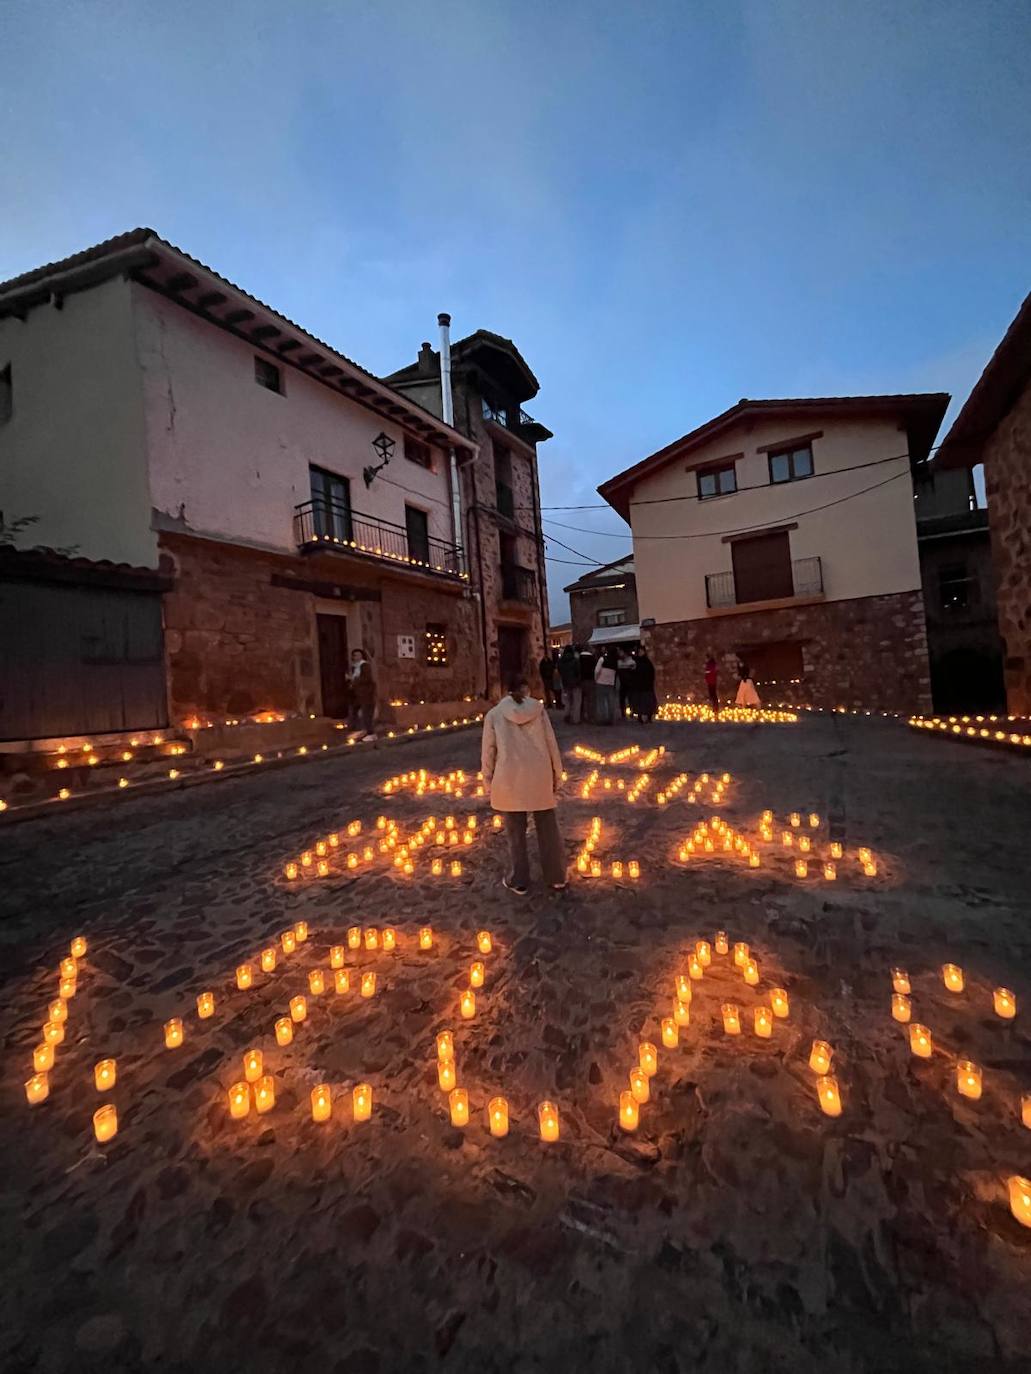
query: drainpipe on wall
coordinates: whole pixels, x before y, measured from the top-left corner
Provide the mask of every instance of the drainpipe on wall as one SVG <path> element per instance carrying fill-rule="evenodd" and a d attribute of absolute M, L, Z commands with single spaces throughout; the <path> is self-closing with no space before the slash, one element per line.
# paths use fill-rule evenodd
<path fill-rule="evenodd" d="M 443 312 L 438 315 L 438 325 L 440 329 L 440 358 L 442 417 L 444 423 L 453 428 L 454 423 L 449 329 L 451 318 L 449 314 Z M 464 546 L 460 486 L 455 450 L 452 446 L 449 450 L 449 469 L 452 511 L 453 544 L 460 547 Z"/>

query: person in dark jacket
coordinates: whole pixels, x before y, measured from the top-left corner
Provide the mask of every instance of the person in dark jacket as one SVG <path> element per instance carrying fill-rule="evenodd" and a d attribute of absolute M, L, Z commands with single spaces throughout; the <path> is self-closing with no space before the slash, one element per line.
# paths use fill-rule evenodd
<path fill-rule="evenodd" d="M 628 711 L 632 709 L 631 698 L 634 676 L 636 669 L 636 660 L 629 650 L 624 647 L 618 651 L 617 674 L 619 702 L 619 714 L 621 719 L 626 717 Z"/>
<path fill-rule="evenodd" d="M 580 724 L 582 699 L 579 659 L 576 649 L 570 644 L 564 647 L 558 661 L 558 670 L 566 701 L 565 722 L 572 724 Z"/>
<path fill-rule="evenodd" d="M 655 666 L 643 647 L 637 655 L 634 675 L 632 697 L 634 714 L 641 723 L 651 724 L 657 709 L 657 698 L 655 688 L 656 677 Z"/>
<path fill-rule="evenodd" d="M 546 651 L 538 666 L 543 692 L 544 705 L 549 709 L 555 705 L 553 691 L 554 666 L 550 656 Z"/>
<path fill-rule="evenodd" d="M 582 646 L 579 654 L 580 682 L 582 695 L 581 718 L 582 723 L 592 723 L 595 718 L 595 670 L 597 663 L 597 658 L 588 646 Z"/>
<path fill-rule="evenodd" d="M 376 683 L 372 665 L 362 648 L 355 648 L 352 652 L 352 665 L 350 679 L 350 693 L 352 704 L 352 714 L 351 723 L 352 729 L 362 732 L 366 740 L 375 739 L 374 726 L 376 707 Z"/>

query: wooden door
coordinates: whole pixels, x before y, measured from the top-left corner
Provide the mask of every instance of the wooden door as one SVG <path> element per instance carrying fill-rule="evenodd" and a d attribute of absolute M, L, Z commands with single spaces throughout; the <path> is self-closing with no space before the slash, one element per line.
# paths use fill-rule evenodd
<path fill-rule="evenodd" d="M 788 532 L 778 532 L 737 540 L 731 545 L 735 587 L 735 599 L 737 604 L 792 597 L 793 584 L 789 537 Z"/>
<path fill-rule="evenodd" d="M 347 618 L 341 615 L 320 615 L 316 615 L 317 625 L 323 715 L 342 719 L 346 718 L 349 705 L 348 692 L 349 668 Z"/>

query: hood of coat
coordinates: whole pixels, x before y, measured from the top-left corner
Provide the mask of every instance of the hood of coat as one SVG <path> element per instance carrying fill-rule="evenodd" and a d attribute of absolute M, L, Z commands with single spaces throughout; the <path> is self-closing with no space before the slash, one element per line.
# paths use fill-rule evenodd
<path fill-rule="evenodd" d="M 497 710 L 509 722 L 516 725 L 529 725 L 539 718 L 544 709 L 542 702 L 532 697 L 527 697 L 518 703 L 510 696 L 506 696 L 498 703 Z"/>

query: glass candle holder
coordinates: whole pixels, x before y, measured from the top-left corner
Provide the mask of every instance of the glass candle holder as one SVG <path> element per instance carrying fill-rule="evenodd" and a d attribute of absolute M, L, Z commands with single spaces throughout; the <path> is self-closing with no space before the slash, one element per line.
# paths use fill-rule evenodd
<path fill-rule="evenodd" d="M 197 1009 L 198 1017 L 202 1019 L 207 1019 L 214 1015 L 215 1003 L 214 994 L 209 991 L 200 994 L 197 998 Z"/>
<path fill-rule="evenodd" d="M 448 1098 L 451 1124 L 456 1127 L 463 1128 L 469 1123 L 469 1103 L 467 1090 L 455 1087 L 449 1094 Z"/>
<path fill-rule="evenodd" d="M 480 954 L 486 955 L 492 952 L 493 944 L 491 933 L 486 930 L 482 930 L 477 933 L 477 947 Z"/>
<path fill-rule="evenodd" d="M 350 984 L 349 971 L 343 968 L 339 968 L 334 971 L 334 991 L 336 995 L 342 995 L 348 993 L 350 988 Z"/>
<path fill-rule="evenodd" d="M 248 1082 L 236 1082 L 228 1090 L 229 1111 L 231 1119 L 242 1119 L 248 1116 L 250 1111 L 250 1088 Z"/>
<path fill-rule="evenodd" d="M 382 949 L 386 952 L 392 952 L 396 949 L 397 943 L 397 938 L 396 931 L 391 927 L 387 927 L 382 930 L 381 939 Z"/>
<path fill-rule="evenodd" d="M 324 993 L 325 989 L 325 981 L 323 969 L 316 968 L 309 971 L 308 978 L 309 991 L 314 995 L 320 995 Z"/>
<path fill-rule="evenodd" d="M 496 1096 L 489 1101 L 487 1111 L 489 1129 L 492 1136 L 500 1138 L 506 1136 L 509 1130 L 509 1111 L 506 1099 L 501 1096 Z"/>
<path fill-rule="evenodd" d="M 771 1008 L 764 1006 L 756 1006 L 754 1010 L 754 1032 L 758 1038 L 771 1038 L 773 1029 L 773 1014 Z"/>
<path fill-rule="evenodd" d="M 377 976 L 375 972 L 369 971 L 362 974 L 361 982 L 361 996 L 364 998 L 370 998 L 375 995 L 377 986 Z"/>
<path fill-rule="evenodd" d="M 646 1103 L 650 1096 L 650 1082 L 649 1075 L 640 1068 L 630 1070 L 629 1079 L 629 1089 L 636 1103 Z"/>
<path fill-rule="evenodd" d="M 347 947 L 354 950 L 361 948 L 362 936 L 361 927 L 355 926 L 348 929 L 347 934 Z"/>
<path fill-rule="evenodd" d="M 330 948 L 330 967 L 334 970 L 340 969 L 344 967 L 345 959 L 345 948 L 341 945 L 337 945 Z"/>
<path fill-rule="evenodd" d="M 664 1047 L 669 1048 L 674 1048 L 678 1045 L 679 1037 L 679 1027 L 675 1018 L 671 1016 L 662 1019 L 661 1024 L 661 1037 Z"/>
<path fill-rule="evenodd" d="M 24 1085 L 27 1102 L 31 1106 L 37 1105 L 46 1100 L 49 1095 L 49 1083 L 47 1071 L 38 1071 L 27 1080 Z"/>
<path fill-rule="evenodd" d="M 307 998 L 302 995 L 298 995 L 290 999 L 289 1007 L 290 1015 L 292 1020 L 297 1023 L 303 1022 L 306 1018 L 307 1014 Z"/>
<path fill-rule="evenodd" d="M 366 950 L 371 951 L 375 951 L 379 949 L 380 945 L 380 939 L 377 927 L 367 927 L 364 933 L 364 941 Z"/>
<path fill-rule="evenodd" d="M 1012 1176 L 1007 1179 L 1010 1210 L 1015 1219 L 1022 1225 L 1026 1227 L 1031 1227 L 1031 1180 L 1020 1176 Z"/>
<path fill-rule="evenodd" d="M 840 860 L 843 856 L 843 846 L 839 841 L 835 841 L 830 844 L 830 855 L 832 859 Z"/>
<path fill-rule="evenodd" d="M 118 1118 L 115 1104 L 105 1104 L 96 1110 L 93 1114 L 94 1133 L 97 1141 L 103 1143 L 113 1138 L 118 1129 Z"/>
<path fill-rule="evenodd" d="M 64 998 L 58 997 L 48 1005 L 48 1010 L 49 1020 L 56 1023 L 64 1023 L 67 1019 L 67 1003 Z"/>
<path fill-rule="evenodd" d="M 70 953 L 73 958 L 80 959 L 84 957 L 88 948 L 86 938 L 80 935 L 76 937 L 71 941 L 70 948 Z"/>
<path fill-rule="evenodd" d="M 469 983 L 472 988 L 481 988 L 484 982 L 485 972 L 484 964 L 479 961 L 474 961 L 470 967 Z"/>
<path fill-rule="evenodd" d="M 760 974 L 758 961 L 750 957 L 746 962 L 743 968 L 743 979 L 746 984 L 750 986 L 757 986 L 760 980 Z"/>
<path fill-rule="evenodd" d="M 959 1094 L 972 1100 L 979 1100 L 982 1094 L 982 1070 L 977 1064 L 969 1060 L 958 1060 L 956 1067 L 956 1086 Z"/>
<path fill-rule="evenodd" d="M 308 937 L 308 926 L 306 921 L 300 920 L 295 923 L 294 932 L 296 943 L 302 943 L 306 941 Z"/>
<path fill-rule="evenodd" d="M 619 1124 L 621 1129 L 627 1132 L 632 1132 L 637 1129 L 639 1120 L 639 1111 L 638 1104 L 630 1090 L 625 1090 L 620 1093 L 619 1102 Z"/>
<path fill-rule="evenodd" d="M 437 1062 L 438 1078 L 438 1085 L 441 1091 L 449 1092 L 456 1086 L 457 1074 L 454 1060 L 450 1058 L 439 1058 Z"/>
<path fill-rule="evenodd" d="M 276 1020 L 274 1028 L 277 1044 L 282 1047 L 291 1044 L 293 1037 L 293 1020 L 289 1017 L 283 1017 Z"/>
<path fill-rule="evenodd" d="M 720 955 L 727 955 L 729 947 L 727 933 L 721 930 L 716 932 L 715 941 L 714 941 L 716 953 Z"/>
<path fill-rule="evenodd" d="M 264 1114 L 272 1110 L 275 1104 L 275 1089 L 274 1078 L 270 1075 L 263 1075 L 254 1086 L 254 1101 L 256 1109 L 259 1114 Z"/>
<path fill-rule="evenodd" d="M 840 1116 L 842 1108 L 837 1079 L 831 1075 L 824 1075 L 817 1078 L 816 1086 L 818 1098 L 822 1111 L 827 1115 L 833 1117 Z"/>
<path fill-rule="evenodd" d="M 65 1037 L 64 1023 L 47 1020 L 44 1024 L 42 1029 L 43 1037 L 46 1042 L 56 1046 L 62 1043 Z"/>
<path fill-rule="evenodd" d="M 1016 1016 L 1017 1005 L 1015 993 L 1008 989 L 1000 987 L 993 990 L 993 1007 L 995 1014 L 1004 1019 L 1011 1019 Z"/>
<path fill-rule="evenodd" d="M 911 1019 L 911 998 L 903 993 L 893 993 L 891 1001 L 891 1012 L 893 1019 L 902 1024 L 908 1024 Z"/>
<path fill-rule="evenodd" d="M 252 986 L 253 978 L 253 968 L 251 964 L 247 963 L 241 965 L 236 968 L 236 983 L 239 990 L 247 990 Z"/>
<path fill-rule="evenodd" d="M 471 1019 L 475 1016 L 476 1004 L 475 993 L 470 989 L 466 989 L 462 995 L 460 1005 L 460 1012 L 463 1019 Z"/>
<path fill-rule="evenodd" d="M 431 927 L 427 926 L 419 929 L 418 936 L 418 946 L 420 950 L 429 950 L 433 944 L 433 933 Z"/>
<path fill-rule="evenodd" d="M 45 1073 L 53 1067 L 56 1048 L 45 1040 L 34 1048 L 33 1055 L 33 1070 L 38 1073 Z"/>
<path fill-rule="evenodd" d="M 292 929 L 281 932 L 280 939 L 281 948 L 284 954 L 288 955 L 294 952 L 296 948 L 296 936 Z"/>
<path fill-rule="evenodd" d="M 115 1086 L 117 1078 L 117 1067 L 115 1059 L 109 1058 L 97 1062 L 94 1068 L 95 1087 L 99 1092 L 107 1091 Z"/>
<path fill-rule="evenodd" d="M 60 961 L 59 970 L 61 979 L 70 979 L 74 980 L 77 978 L 78 966 L 77 960 L 71 956 L 67 956 Z"/>
<path fill-rule="evenodd" d="M 735 967 L 742 968 L 747 963 L 750 953 L 748 944 L 743 942 L 737 942 L 734 946 L 733 959 Z"/>
<path fill-rule="evenodd" d="M 544 1101 L 537 1106 L 540 1137 L 542 1141 L 549 1142 L 558 1141 L 560 1132 L 559 1121 L 559 1114 L 557 1106 L 549 1101 Z"/>
<path fill-rule="evenodd" d="M 802 859 L 798 859 L 795 863 L 795 875 L 800 878 L 805 878 L 808 874 L 808 865 L 806 861 Z"/>
<path fill-rule="evenodd" d="M 267 947 L 261 951 L 260 958 L 260 964 L 263 972 L 270 973 L 275 970 L 277 959 L 276 951 L 274 947 Z"/>
<path fill-rule="evenodd" d="M 453 1033 L 448 1029 L 439 1033 L 436 1038 L 436 1046 L 438 1059 L 453 1058 L 454 1056 Z"/>
<path fill-rule="evenodd" d="M 770 990 L 771 1008 L 774 1016 L 783 1020 L 789 1016 L 790 1006 L 787 992 L 781 988 L 773 988 Z"/>
<path fill-rule="evenodd" d="M 1023 1125 L 1027 1128 L 1031 1129 L 1031 1094 L 1024 1094 L 1021 1099 L 1021 1120 Z"/>
<path fill-rule="evenodd" d="M 741 1034 L 740 1015 L 737 1004 L 726 1003 L 721 1005 L 721 1012 L 725 1034 L 735 1036 Z"/>
<path fill-rule="evenodd" d="M 314 1086 L 311 1090 L 310 1097 L 312 1118 L 314 1122 L 324 1122 L 330 1119 L 332 1112 L 332 1095 L 330 1085 L 321 1083 Z"/>
<path fill-rule="evenodd" d="M 960 993 L 964 990 L 964 978 L 962 968 L 950 962 L 942 965 L 941 971 L 944 985 L 949 992 Z"/>
<path fill-rule="evenodd" d="M 687 1027 L 690 1023 L 690 1004 L 682 1002 L 678 999 L 673 1002 L 673 1018 L 676 1024 L 680 1027 Z"/>
<path fill-rule="evenodd" d="M 181 1018 L 172 1018 L 165 1023 L 163 1028 L 165 1045 L 169 1048 L 179 1048 L 183 1043 L 184 1038 L 183 1023 Z"/>
<path fill-rule="evenodd" d="M 675 994 L 677 999 L 686 1004 L 690 1004 L 693 996 L 690 977 L 685 974 L 678 974 L 675 978 Z"/>
<path fill-rule="evenodd" d="M 894 992 L 908 995 L 911 991 L 910 979 L 906 970 L 899 968 L 892 968 L 892 984 Z"/>
<path fill-rule="evenodd" d="M 809 1068 L 818 1075 L 824 1075 L 828 1073 L 833 1055 L 833 1050 L 827 1042 L 820 1040 L 813 1040 L 809 1060 Z"/>
<path fill-rule="evenodd" d="M 933 1043 L 931 1034 L 927 1027 L 917 1023 L 912 1023 L 909 1027 L 910 1050 L 914 1056 L 928 1059 L 932 1057 L 933 1051 Z"/>
<path fill-rule="evenodd" d="M 652 1077 L 657 1071 L 657 1048 L 652 1042 L 641 1042 L 639 1046 L 639 1065 L 642 1071 Z"/>

